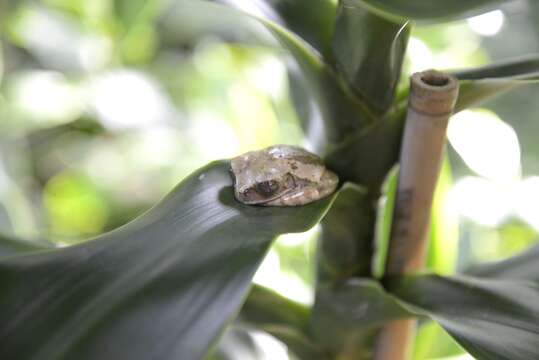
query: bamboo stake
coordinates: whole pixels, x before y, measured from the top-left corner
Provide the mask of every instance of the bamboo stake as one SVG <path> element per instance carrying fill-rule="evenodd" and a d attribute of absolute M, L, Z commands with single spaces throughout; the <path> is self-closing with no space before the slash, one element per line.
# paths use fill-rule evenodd
<path fill-rule="evenodd" d="M 455 104 L 458 93 L 458 82 L 453 76 L 432 70 L 424 71 L 411 76 L 411 88 L 400 158 L 400 169 L 385 274 L 389 276 L 417 272 L 423 268 L 425 260 L 431 208 L 433 196 L 440 169 L 447 125 Z M 378 337 L 375 352 L 375 360 L 404 360 L 410 357 L 411 343 L 415 332 L 416 320 L 406 319 L 392 322 L 382 329 Z"/>

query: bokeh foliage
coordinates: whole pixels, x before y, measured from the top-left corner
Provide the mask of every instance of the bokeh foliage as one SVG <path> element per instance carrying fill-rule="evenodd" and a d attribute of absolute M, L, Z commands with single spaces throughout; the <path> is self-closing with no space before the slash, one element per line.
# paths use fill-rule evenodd
<path fill-rule="evenodd" d="M 269 1 L 286 26 L 303 38 L 322 55 L 295 64 L 289 53 L 302 55 L 308 47 L 296 46 L 280 28 L 267 28 L 247 17 L 241 24 L 224 12 L 188 12 L 189 4 L 181 1 L 93 1 L 51 0 L 36 2 L 10 2 L 3 15 L 2 70 L 0 93 L 0 223 L 4 234 L 38 240 L 46 237 L 59 244 L 76 242 L 121 226 L 153 205 L 182 178 L 209 161 L 276 143 L 300 144 L 327 154 L 327 161 L 347 180 L 378 188 L 392 163 L 398 144 L 392 143 L 377 169 L 362 167 L 385 155 L 376 137 L 370 142 L 362 142 L 364 134 L 360 131 L 386 110 L 393 96 L 366 98 L 362 82 L 370 72 L 361 56 L 349 51 L 357 37 L 348 32 L 370 15 L 340 13 L 322 18 L 320 14 L 332 14 L 338 7 L 333 1 L 321 1 L 303 8 L 285 1 Z M 463 68 L 536 51 L 537 41 L 515 50 L 514 33 L 525 33 L 527 39 L 537 39 L 537 6 L 532 3 L 505 8 L 505 26 L 493 39 L 474 32 L 466 22 L 414 27 L 410 35 L 401 17 L 388 19 L 379 29 L 398 48 L 402 36 L 411 36 L 403 76 L 399 78 L 400 66 L 388 62 L 387 83 L 398 89 L 397 100 L 405 99 L 406 76 L 422 67 Z M 460 215 L 447 208 L 453 186 L 461 177 L 479 174 L 453 148 L 449 148 L 433 217 L 430 269 L 447 274 L 481 261 L 502 258 L 535 243 L 537 223 L 506 208 L 506 217 L 491 223 L 461 217 L 460 226 L 453 220 Z M 522 148 L 522 173 L 512 183 L 515 188 L 538 171 L 533 133 L 538 127 L 528 100 L 537 89 L 529 88 L 486 104 L 516 129 Z M 282 240 L 269 252 L 278 262 L 266 286 L 282 279 L 305 290 L 292 295 L 306 302 L 312 301 L 314 279 L 313 240 Z M 336 76 L 328 63 L 348 74 L 351 80 L 338 87 L 320 86 L 297 73 L 308 73 L 321 83 Z M 418 338 L 418 348 L 429 348 L 426 344 L 448 340 L 444 332 Z M 429 353 L 424 349 L 419 358 L 458 353 L 453 343 L 447 353 Z M 390 120 L 377 128 L 382 139 L 393 124 Z M 336 102 L 335 93 L 373 104 L 352 101 Z M 336 117 L 353 117 L 336 125 L 326 120 Z M 347 1 L 349 6 L 366 2 L 377 8 L 377 1 Z M 532 185 L 528 194 L 530 204 L 538 195 Z M 358 140 L 362 145 L 356 153 L 349 152 Z M 497 85 L 510 89 L 512 79 Z M 377 45 L 361 42 L 369 52 Z M 271 19 L 272 11 L 255 15 Z M 340 142 L 349 132 L 353 134 L 344 145 Z M 472 12 L 488 2 L 477 1 Z M 294 13 L 305 10 L 299 23 Z M 334 35 L 333 27 L 339 15 L 341 20 Z M 310 253 L 311 263 L 301 260 Z M 378 89 L 368 89 L 366 94 L 375 94 Z M 374 225 L 374 217 L 363 217 Z"/>

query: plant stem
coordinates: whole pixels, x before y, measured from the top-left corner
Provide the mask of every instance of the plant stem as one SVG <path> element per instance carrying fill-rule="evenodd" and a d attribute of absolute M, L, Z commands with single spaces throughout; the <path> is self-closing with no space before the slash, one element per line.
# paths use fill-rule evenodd
<path fill-rule="evenodd" d="M 399 177 L 385 272 L 386 276 L 414 273 L 422 269 L 425 261 L 432 200 L 440 169 L 445 140 L 446 128 L 458 95 L 458 82 L 453 76 L 432 70 L 414 74 L 411 78 L 411 88 L 406 121 L 401 149 Z M 414 318 L 392 322 L 382 329 L 378 337 L 375 352 L 375 360 L 403 360 L 408 358 L 416 324 Z"/>

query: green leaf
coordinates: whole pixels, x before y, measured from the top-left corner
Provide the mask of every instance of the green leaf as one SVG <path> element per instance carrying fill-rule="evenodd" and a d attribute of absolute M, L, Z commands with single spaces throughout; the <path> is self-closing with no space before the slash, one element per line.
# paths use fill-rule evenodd
<path fill-rule="evenodd" d="M 347 355 L 351 359 L 371 359 L 372 342 L 377 329 L 386 322 L 415 315 L 399 304 L 394 297 L 386 293 L 382 287 L 377 281 L 366 278 L 352 278 L 345 283 L 334 286 L 322 284 L 318 290 L 315 305 L 313 309 L 312 332 L 319 342 L 334 351 L 346 349 Z"/>
<path fill-rule="evenodd" d="M 462 80 L 479 80 L 487 78 L 507 78 L 517 80 L 521 80 L 536 79 L 539 75 L 539 56 L 535 55 L 531 55 L 523 57 L 502 61 L 481 67 L 477 68 L 454 71 L 453 74 Z"/>
<path fill-rule="evenodd" d="M 455 113 L 471 107 L 477 106 L 492 98 L 521 86 L 535 84 L 539 83 L 539 56 L 534 55 L 524 57 L 495 63 L 481 67 L 450 72 L 458 78 L 460 85 L 459 94 L 455 108 Z M 405 101 L 400 101 L 396 109 L 397 116 L 405 117 Z"/>
<path fill-rule="evenodd" d="M 254 284 L 241 310 L 237 322 L 247 325 L 266 332 L 284 343 L 288 348 L 292 352 L 301 359 L 327 359 L 323 350 L 308 336 L 309 332 L 310 309 L 303 305 L 297 303 L 278 294 L 271 290 Z"/>
<path fill-rule="evenodd" d="M 334 26 L 336 10 L 336 3 L 330 0 L 296 0 L 292 1 L 282 0 L 264 0 L 260 1 L 254 1 L 249 5 L 258 11 L 251 11 L 252 14 L 257 15 L 271 21 L 279 24 L 299 36 L 316 49 L 322 54 L 329 58 L 331 53 L 331 40 Z M 236 0 L 220 0 L 220 1 L 234 5 L 241 9 L 244 2 Z"/>
<path fill-rule="evenodd" d="M 385 118 L 375 125 L 363 131 L 358 131 L 350 135 L 346 139 L 330 151 L 325 158 L 326 164 L 332 169 L 338 173 L 341 180 L 354 182 L 365 186 L 375 195 L 379 193 L 381 185 L 391 168 L 397 163 L 400 150 L 400 145 L 404 122 L 404 116 L 394 116 Z"/>
<path fill-rule="evenodd" d="M 263 358 L 258 345 L 253 338 L 248 328 L 240 325 L 232 324 L 227 329 L 217 344 L 215 349 L 205 360 L 235 360 L 239 359 L 246 360 L 262 360 Z"/>
<path fill-rule="evenodd" d="M 301 359 L 327 359 L 326 355 L 316 342 L 308 336 L 309 332 L 310 313 L 310 309 L 303 305 L 290 300 L 280 295 L 269 289 L 260 286 L 254 285 L 251 290 L 241 310 L 238 318 L 238 322 L 243 323 L 268 333 L 287 345 L 288 349 Z"/>
<path fill-rule="evenodd" d="M 313 54 L 309 50 L 297 37 L 271 22 L 265 22 L 265 24 L 279 41 L 287 49 L 297 62 L 312 90 L 322 118 L 324 129 L 322 133 L 325 139 L 325 144 L 321 144 L 321 149 L 327 149 L 341 142 L 352 132 L 358 131 L 374 123 L 375 117 L 364 103 L 352 94 L 339 80 L 333 70 Z M 303 126 L 308 127 L 308 123 Z"/>
<path fill-rule="evenodd" d="M 388 281 L 388 290 L 403 301 L 411 305 L 413 310 L 429 316 L 438 322 L 472 355 L 481 360 L 509 360 L 523 360 L 539 358 L 539 348 L 536 343 L 539 336 L 539 287 L 537 283 L 511 280 L 488 280 L 469 277 L 454 277 L 448 278 L 432 275 L 418 275 Z"/>
<path fill-rule="evenodd" d="M 50 249 L 55 246 L 51 243 L 43 241 L 28 241 L 0 234 L 0 259 L 4 258 L 4 257 L 20 255 L 26 253 Z"/>
<path fill-rule="evenodd" d="M 496 9 L 503 4 L 512 2 L 516 0 L 455 0 L 440 2 L 441 1 L 425 0 L 355 0 L 362 3 L 382 15 L 398 20 L 409 19 L 419 21 L 436 22 L 460 19 L 473 16 Z"/>
<path fill-rule="evenodd" d="M 473 276 L 493 278 L 503 278 L 521 280 L 530 280 L 539 282 L 539 244 L 528 249 L 517 255 L 501 261 L 494 262 L 478 265 L 470 269 L 465 273 Z"/>
<path fill-rule="evenodd" d="M 332 150 L 326 157 L 327 164 L 338 173 L 343 180 L 357 182 L 377 192 L 389 170 L 397 163 L 401 138 L 406 114 L 407 97 L 403 96 L 402 100 L 397 102 L 389 113 L 372 127 L 354 133 Z M 524 85 L 535 84 L 539 82 L 539 56 L 530 56 L 498 63 L 479 68 L 452 72 L 460 80 L 459 96 L 455 108 L 455 113 L 470 107 L 476 106 L 495 96 Z M 378 150 L 373 152 L 373 147 Z"/>
<path fill-rule="evenodd" d="M 264 46 L 270 48 L 280 48 L 279 44 L 259 20 L 253 16 L 226 5 L 200 0 L 179 0 L 166 7 L 160 20 L 160 26 L 164 43 L 171 47 L 175 45 L 187 47 L 193 47 L 201 41 L 209 37 L 226 42 L 258 46 Z"/>
<path fill-rule="evenodd" d="M 301 332 L 306 332 L 308 328 L 310 311 L 308 307 L 302 305 L 282 296 L 270 289 L 257 285 L 253 285 L 239 315 L 239 319 L 262 328 L 265 326 L 283 326 L 293 328 Z"/>
<path fill-rule="evenodd" d="M 452 72 L 458 78 L 460 82 L 459 96 L 455 108 L 455 113 L 470 107 L 476 106 L 489 99 L 495 96 L 523 85 L 535 84 L 539 82 L 539 56 L 535 55 L 493 64 L 478 68 Z"/>
<path fill-rule="evenodd" d="M 225 333 L 217 345 L 215 351 L 206 360 L 263 360 L 268 358 L 268 348 L 263 348 L 263 344 L 256 342 L 254 336 L 262 334 L 269 335 L 277 339 L 286 346 L 291 359 L 308 360 L 330 360 L 326 353 L 317 348 L 310 339 L 303 334 L 298 333 L 286 327 L 272 326 L 265 326 L 268 331 L 261 331 L 261 330 L 242 323 L 236 322 L 228 327 Z"/>
<path fill-rule="evenodd" d="M 360 95 L 368 100 L 378 111 L 383 113 L 389 108 L 393 101 L 397 84 L 400 78 L 402 65 L 411 27 L 405 22 L 396 22 L 388 20 L 370 11 L 359 0 L 344 0 L 339 2 L 333 45 L 337 68 L 344 74 L 345 78 Z"/>
<path fill-rule="evenodd" d="M 322 222 L 322 231 L 319 241 L 318 258 L 318 282 L 329 282 L 340 281 L 353 275 L 368 277 L 371 273 L 371 264 L 375 218 L 375 210 L 372 204 L 372 200 L 365 189 L 351 183 L 346 183 L 339 192 L 333 205 Z"/>
<path fill-rule="evenodd" d="M 33 255 L 13 257 L 0 261 L 0 359 L 170 359 L 174 358 L 201 359 L 242 303 L 253 275 L 272 241 L 279 234 L 306 230 L 318 222 L 332 202 L 333 196 L 306 206 L 291 208 L 245 206 L 233 198 L 228 160 L 212 163 L 189 176 L 155 207 L 129 224 L 88 242 L 61 249 L 42 252 Z"/>
<path fill-rule="evenodd" d="M 368 277 L 371 273 L 371 265 L 373 249 L 373 234 L 376 214 L 370 197 L 366 189 L 352 183 L 345 183 L 328 213 L 322 223 L 322 231 L 318 240 L 318 262 L 316 292 L 312 320 L 313 332 L 317 338 L 317 342 L 335 351 L 348 339 L 349 332 L 343 328 L 342 315 L 337 313 L 339 307 L 343 312 L 346 306 L 340 303 L 347 300 L 347 288 L 342 288 L 342 282 L 354 275 Z M 359 339 L 354 331 L 354 351 L 358 356 L 365 351 L 368 340 Z M 362 295 L 362 290 L 352 289 L 353 293 L 358 293 L 354 300 L 358 300 Z M 367 292 L 373 290 L 369 288 Z"/>
<path fill-rule="evenodd" d="M 182 43 L 182 39 L 199 39 L 210 35 L 225 40 L 285 49 L 295 60 L 307 85 L 306 91 L 317 111 L 311 112 L 311 118 L 302 120 L 309 134 L 309 129 L 316 128 L 314 136 L 316 148 L 320 152 L 324 152 L 339 143 L 352 132 L 360 130 L 374 123 L 376 118 L 364 102 L 354 95 L 336 74 L 304 40 L 273 21 L 247 14 L 227 6 L 203 1 L 182 0 L 175 7 L 171 7 L 163 19 L 163 25 L 170 33 L 177 34 L 176 39 L 167 39 L 168 42 L 176 41 Z"/>
<path fill-rule="evenodd" d="M 468 108 L 480 105 L 484 102 L 496 96 L 525 85 L 531 85 L 539 83 L 539 56 L 532 55 L 516 59 L 500 62 L 477 68 L 455 71 L 449 71 L 458 78 L 460 83 L 459 94 L 455 107 L 454 113 L 464 110 Z M 403 124 L 406 116 L 407 97 L 403 97 L 394 107 L 390 116 L 393 124 Z M 396 126 L 392 126 L 394 137 L 400 136 L 401 129 Z M 339 152 L 337 156 L 341 157 Z"/>

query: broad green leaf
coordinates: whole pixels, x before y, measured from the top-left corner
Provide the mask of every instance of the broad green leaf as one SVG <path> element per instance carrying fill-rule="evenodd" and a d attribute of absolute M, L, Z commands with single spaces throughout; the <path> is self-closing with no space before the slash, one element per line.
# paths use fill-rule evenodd
<path fill-rule="evenodd" d="M 253 338 L 248 328 L 240 325 L 232 324 L 227 329 L 217 344 L 215 349 L 205 360 L 234 360 L 238 359 L 247 360 L 262 360 L 263 358 L 258 345 Z"/>
<path fill-rule="evenodd" d="M 504 260 L 495 262 L 478 265 L 466 271 L 466 274 L 482 277 L 493 278 L 515 279 L 518 280 L 530 280 L 539 282 L 539 244 L 528 249 L 517 255 Z"/>
<path fill-rule="evenodd" d="M 229 326 L 217 345 L 215 351 L 211 353 L 207 360 L 263 360 L 274 357 L 283 358 L 275 350 L 271 344 L 263 343 L 269 340 L 266 336 L 270 336 L 281 342 L 286 348 L 281 349 L 281 353 L 288 349 L 289 359 L 302 360 L 332 360 L 326 353 L 314 347 L 312 342 L 305 335 L 292 331 L 288 328 L 284 327 L 268 327 L 269 331 L 263 331 L 245 324 L 237 322 Z M 265 341 L 260 344 L 260 340 Z"/>
<path fill-rule="evenodd" d="M 388 294 L 377 281 L 367 278 L 352 278 L 343 284 L 333 285 L 321 285 L 317 292 L 317 298 L 313 309 L 312 332 L 319 342 L 335 352 L 346 351 L 347 356 L 352 359 L 371 359 L 372 342 L 379 327 L 389 321 L 415 315 L 400 305 L 396 299 Z"/>
<path fill-rule="evenodd" d="M 516 0 L 456 0 L 446 1 L 420 0 L 355 0 L 362 3 L 382 15 L 395 19 L 409 19 L 419 21 L 436 22 L 460 19 L 476 15 L 496 9 L 503 4 L 512 2 Z"/>
<path fill-rule="evenodd" d="M 523 84 L 524 82 L 516 80 L 492 79 L 486 79 L 482 80 L 460 80 L 460 91 L 455 108 L 455 113 L 471 107 L 478 106 L 484 102 L 498 95 L 509 91 Z"/>
<path fill-rule="evenodd" d="M 481 67 L 455 71 L 452 73 L 461 80 L 479 80 L 487 78 L 506 78 L 516 80 L 525 80 L 534 79 L 539 76 L 539 56 L 535 55 L 530 55 L 524 57 L 502 61 Z"/>
<path fill-rule="evenodd" d="M 450 72 L 459 79 L 460 86 L 458 97 L 454 112 L 458 112 L 471 107 L 477 106 L 487 100 L 521 86 L 539 83 L 539 56 L 529 56 L 522 58 L 496 63 L 482 67 Z M 387 166 L 396 163 L 397 159 L 398 149 L 388 150 L 395 146 L 400 138 L 402 129 L 406 115 L 406 100 L 404 96 L 401 101 L 395 104 L 389 116 L 390 121 L 386 124 L 382 122 L 383 126 L 379 131 L 384 133 L 388 132 L 392 136 L 381 137 L 383 143 L 376 148 L 385 150 L 380 154 L 376 153 L 376 159 L 384 159 L 376 163 Z M 347 153 L 347 148 L 336 150 L 333 155 L 337 161 L 344 159 Z M 381 173 L 385 167 L 381 167 L 374 175 Z M 339 165 L 331 165 L 336 169 L 340 169 Z M 364 175 L 360 171 L 359 175 L 362 179 Z M 354 169 L 354 166 L 349 166 L 349 169 Z M 330 157 L 327 162 L 331 164 Z"/>
<path fill-rule="evenodd" d="M 533 282 L 521 282 L 514 280 L 490 280 L 467 277 L 443 277 L 431 275 L 418 275 L 389 281 L 388 286 L 389 292 L 412 306 L 412 310 L 429 316 L 438 322 L 472 355 L 481 360 L 523 360 L 539 358 L 539 348 L 536 343 L 539 336 L 539 285 Z"/>
<path fill-rule="evenodd" d="M 227 3 L 281 25 L 299 36 L 325 56 L 330 57 L 331 49 L 331 41 L 336 13 L 336 5 L 334 1 L 328 0 L 296 0 L 292 1 L 284 0 L 271 0 L 253 1 L 249 3 L 249 6 L 245 6 L 245 2 L 238 0 L 219 0 L 224 3 Z"/>
<path fill-rule="evenodd" d="M 343 141 L 336 146 L 330 149 L 325 158 L 327 165 L 338 173 L 342 180 L 354 182 L 365 186 L 374 194 L 379 194 L 382 185 L 391 168 L 397 164 L 400 149 L 400 145 L 406 114 L 407 97 L 403 96 L 401 100 L 396 102 L 390 112 L 372 126 L 352 133 Z M 489 78 L 481 80 L 461 80 L 461 88 L 456 112 L 468 106 L 475 105 L 481 101 L 501 91 L 508 90 L 516 86 L 526 84 L 531 81 L 517 80 L 510 78 L 493 79 Z"/>
<path fill-rule="evenodd" d="M 0 234 L 0 259 L 10 256 L 14 256 L 26 253 L 44 250 L 53 248 L 55 246 L 53 244 L 44 241 L 36 242 L 27 241 L 12 237 Z"/>
<path fill-rule="evenodd" d="M 322 222 L 322 232 L 319 240 L 318 257 L 318 282 L 325 282 L 339 281 L 353 275 L 360 276 L 370 276 L 374 233 L 375 213 L 372 201 L 365 189 L 351 183 L 347 183 L 343 186 L 332 207 Z"/>
<path fill-rule="evenodd" d="M 354 182 L 365 186 L 374 194 L 379 193 L 381 185 L 391 168 L 397 163 L 400 149 L 400 144 L 404 121 L 403 116 L 387 117 L 375 125 L 363 131 L 358 131 L 352 134 L 327 154 L 325 160 L 329 167 L 338 173 L 341 180 Z"/>
<path fill-rule="evenodd" d="M 302 332 L 306 332 L 309 325 L 309 308 L 282 296 L 270 289 L 255 284 L 251 289 L 241 310 L 239 317 L 239 321 L 245 321 L 250 324 L 258 325 L 262 327 L 267 326 L 284 326 L 293 328 Z"/>
<path fill-rule="evenodd" d="M 376 118 L 364 103 L 352 93 L 337 75 L 304 40 L 278 24 L 267 19 L 248 14 L 228 6 L 204 1 L 182 0 L 176 5 L 167 10 L 166 15 L 162 20 L 164 26 L 172 33 L 177 34 L 177 39 L 168 39 L 168 42 L 177 41 L 181 43 L 183 39 L 201 38 L 205 36 L 212 36 L 225 40 L 272 47 L 276 49 L 283 49 L 294 58 L 308 86 L 306 90 L 317 109 L 310 119 L 301 119 L 304 123 L 304 128 L 319 127 L 317 133 L 321 134 L 322 140 L 316 142 L 317 150 L 323 152 L 339 143 L 352 132 L 360 130 L 374 123 Z"/>
<path fill-rule="evenodd" d="M 178 0 L 165 8 L 159 22 L 163 42 L 171 47 L 175 45 L 189 47 L 193 47 L 202 40 L 210 38 L 222 41 L 247 45 L 262 46 L 279 49 L 279 44 L 259 20 L 252 16 L 227 5 L 201 0 Z"/>
<path fill-rule="evenodd" d="M 401 123 L 395 122 L 378 126 L 367 136 L 366 129 L 374 126 L 378 119 L 369 109 L 316 53 L 303 40 L 276 23 L 266 19 L 243 13 L 233 8 L 203 1 L 190 1 L 182 0 L 178 5 L 167 10 L 161 24 L 171 33 L 178 34 L 177 39 L 167 39 L 168 42 L 177 41 L 182 42 L 181 38 L 199 39 L 205 36 L 213 36 L 224 40 L 284 49 L 291 55 L 295 62 L 291 88 L 295 104 L 298 109 L 307 136 L 317 151 L 328 156 L 331 168 L 344 175 L 342 179 L 360 183 L 364 180 L 376 182 L 383 178 L 395 161 L 398 151 Z M 360 163 L 356 162 L 352 165 L 346 161 L 350 155 L 362 153 Z M 369 149 L 378 144 L 385 150 L 380 154 L 375 154 Z"/>
<path fill-rule="evenodd" d="M 237 321 L 268 333 L 287 345 L 288 349 L 301 359 L 326 359 L 326 355 L 316 342 L 308 336 L 309 332 L 310 309 L 303 305 L 294 302 L 268 289 L 254 284 L 241 310 Z"/>
<path fill-rule="evenodd" d="M 252 277 L 273 239 L 281 233 L 305 231 L 319 221 L 330 205 L 333 197 L 304 206 L 292 208 L 247 206 L 234 201 L 228 161 L 213 162 L 189 176 L 155 207 L 132 222 L 116 230 L 84 243 L 61 249 L 8 258 L 0 262 L 0 359 L 170 359 L 174 358 L 201 359 L 243 302 Z"/>
<path fill-rule="evenodd" d="M 501 62 L 474 69 L 453 72 L 454 75 L 458 77 L 460 84 L 459 96 L 455 108 L 455 113 L 470 107 L 476 106 L 493 97 L 523 85 L 535 84 L 539 82 L 539 56 L 529 56 L 527 57 Z"/>
<path fill-rule="evenodd" d="M 378 327 L 386 321 L 401 317 L 409 313 L 399 307 L 391 297 L 387 297 L 382 287 L 375 281 L 367 277 L 372 276 L 375 220 L 376 216 L 375 199 L 363 188 L 348 182 L 341 189 L 333 205 L 322 222 L 322 231 L 319 241 L 317 283 L 315 301 L 312 316 L 312 332 L 318 342 L 336 353 L 346 348 L 346 356 L 356 359 L 368 359 L 372 357 L 370 352 Z"/>
<path fill-rule="evenodd" d="M 330 148 L 343 141 L 352 132 L 359 131 L 374 123 L 375 116 L 366 105 L 351 93 L 339 80 L 337 76 L 330 67 L 309 51 L 299 39 L 275 24 L 268 22 L 264 22 L 268 28 L 296 60 L 308 84 L 312 87 L 314 96 L 321 113 L 324 128 L 323 132 L 326 142 L 324 149 Z M 304 123 L 304 127 L 310 126 Z"/>
<path fill-rule="evenodd" d="M 495 63 L 481 67 L 457 71 L 448 71 L 458 78 L 460 83 L 459 94 L 454 112 L 458 112 L 471 107 L 477 106 L 494 97 L 524 85 L 530 85 L 539 83 L 539 56 L 534 55 L 516 59 Z M 394 106 L 394 117 L 402 119 L 405 117 L 406 107 L 406 100 L 404 99 Z"/>
<path fill-rule="evenodd" d="M 333 40 L 333 49 L 335 56 L 337 68 L 343 73 L 345 78 L 360 95 L 368 100 L 370 104 L 380 112 L 384 112 L 389 108 L 393 101 L 397 84 L 400 78 L 401 70 L 409 35 L 410 26 L 405 22 L 396 22 L 388 20 L 374 13 L 364 6 L 360 0 L 344 0 L 339 2 L 338 12 Z"/>

